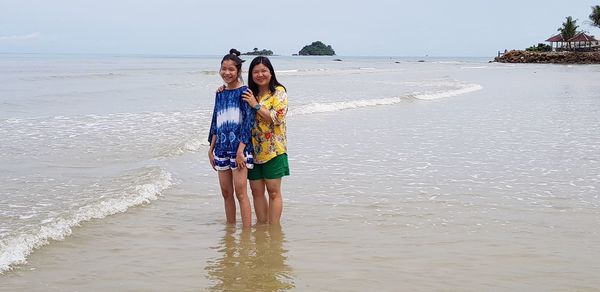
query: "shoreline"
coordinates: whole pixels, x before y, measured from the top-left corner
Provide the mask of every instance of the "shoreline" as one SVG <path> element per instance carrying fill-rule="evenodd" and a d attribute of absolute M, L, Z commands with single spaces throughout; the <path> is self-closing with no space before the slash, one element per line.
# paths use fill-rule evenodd
<path fill-rule="evenodd" d="M 512 50 L 504 54 L 495 58 L 493 62 L 506 63 L 533 63 L 556 64 L 600 64 L 600 51 L 586 52 L 573 52 L 569 51 L 561 52 L 532 52 L 520 50 Z"/>

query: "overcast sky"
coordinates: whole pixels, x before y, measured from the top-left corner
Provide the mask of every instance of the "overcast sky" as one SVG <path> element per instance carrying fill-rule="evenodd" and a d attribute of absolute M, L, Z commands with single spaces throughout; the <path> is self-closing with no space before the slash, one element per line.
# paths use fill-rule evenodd
<path fill-rule="evenodd" d="M 588 20 L 592 5 L 600 5 L 600 0 L 507 0 L 503 1 L 485 0 L 419 0 L 415 1 L 387 0 L 356 1 L 352 0 L 263 0 L 259 1 L 223 0 L 95 0 L 0 0 L 0 52 L 43 53 L 167 54 L 222 55 L 233 47 L 243 52 L 251 50 L 255 47 L 270 49 L 281 56 L 296 53 L 305 45 L 317 40 L 331 45 L 339 56 L 494 56 L 498 50 L 523 48 L 541 42 L 556 33 L 567 15 L 577 19 L 581 29 L 600 37 L 600 29 L 591 27 Z"/>

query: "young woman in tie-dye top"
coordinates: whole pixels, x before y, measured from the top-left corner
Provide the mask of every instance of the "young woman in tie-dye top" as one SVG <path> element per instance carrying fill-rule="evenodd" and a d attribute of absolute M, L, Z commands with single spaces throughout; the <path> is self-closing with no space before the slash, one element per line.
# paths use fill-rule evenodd
<path fill-rule="evenodd" d="M 221 191 L 224 199 L 227 222 L 233 224 L 236 220 L 236 205 L 233 193 L 239 202 L 242 222 L 244 227 L 250 227 L 252 223 L 250 202 L 247 193 L 247 170 L 253 168 L 253 161 L 251 137 L 251 130 L 255 121 L 255 113 L 246 102 L 242 102 L 242 94 L 248 87 L 243 85 L 241 77 L 241 67 L 243 61 L 239 58 L 240 52 L 232 48 L 229 54 L 224 56 L 221 63 L 220 76 L 226 84 L 225 89 L 216 94 L 215 103 L 208 140 L 210 144 L 208 153 L 210 164 L 218 173 Z"/>

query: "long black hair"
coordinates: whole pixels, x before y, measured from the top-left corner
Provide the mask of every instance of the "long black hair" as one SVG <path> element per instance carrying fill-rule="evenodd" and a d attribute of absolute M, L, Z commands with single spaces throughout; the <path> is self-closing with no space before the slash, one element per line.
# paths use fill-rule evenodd
<path fill-rule="evenodd" d="M 233 61 L 238 72 L 238 77 L 243 83 L 242 74 L 241 76 L 242 70 L 241 71 L 242 64 L 245 60 L 240 59 L 239 57 L 241 54 L 239 51 L 234 48 L 232 48 L 227 55 L 224 56 L 221 62 L 221 66 L 222 65 L 224 61 L 228 60 Z"/>
<path fill-rule="evenodd" d="M 287 92 L 287 89 L 280 83 L 277 80 L 274 69 L 270 61 L 267 57 L 263 56 L 259 56 L 254 58 L 250 64 L 248 71 L 248 86 L 252 91 L 254 95 L 258 97 L 259 91 L 258 85 L 254 81 L 252 77 L 252 73 L 253 69 L 256 65 L 261 64 L 265 65 L 270 71 L 271 77 L 269 84 L 269 90 L 271 94 L 275 92 L 276 86 L 282 86 Z"/>

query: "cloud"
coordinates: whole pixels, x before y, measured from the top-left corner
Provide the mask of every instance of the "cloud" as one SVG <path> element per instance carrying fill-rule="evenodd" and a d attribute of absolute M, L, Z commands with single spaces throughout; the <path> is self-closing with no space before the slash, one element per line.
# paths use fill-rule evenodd
<path fill-rule="evenodd" d="M 34 39 L 38 38 L 40 35 L 40 33 L 39 32 L 35 32 L 30 34 L 24 35 L 18 35 L 4 36 L 0 36 L 0 41 L 17 41 Z"/>

